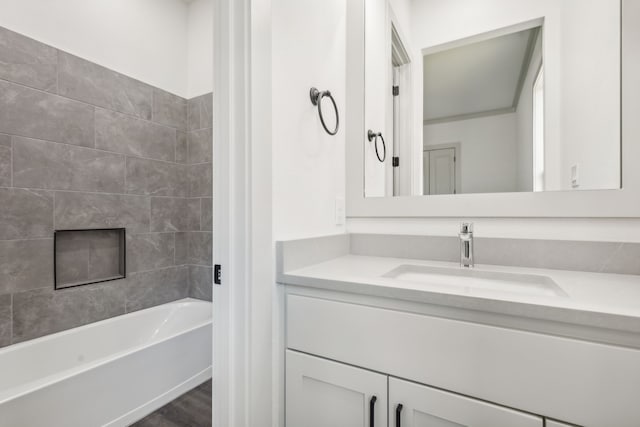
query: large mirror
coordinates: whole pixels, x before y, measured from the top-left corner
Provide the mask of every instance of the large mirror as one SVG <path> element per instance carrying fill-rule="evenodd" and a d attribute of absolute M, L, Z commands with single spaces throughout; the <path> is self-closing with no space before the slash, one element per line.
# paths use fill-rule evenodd
<path fill-rule="evenodd" d="M 613 0 L 365 0 L 365 127 L 364 132 L 365 196 L 370 197 L 619 189 L 621 184 L 621 3 Z"/>

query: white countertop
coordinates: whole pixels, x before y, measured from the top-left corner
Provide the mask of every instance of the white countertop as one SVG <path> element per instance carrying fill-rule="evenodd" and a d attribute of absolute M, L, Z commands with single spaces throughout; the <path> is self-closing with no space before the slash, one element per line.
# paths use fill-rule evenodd
<path fill-rule="evenodd" d="M 282 272 L 279 276 L 279 282 L 287 284 L 438 305 L 595 327 L 635 333 L 640 333 L 640 276 L 581 272 L 487 265 L 476 265 L 474 270 L 538 275 L 550 277 L 565 292 L 567 296 L 540 296 L 458 287 L 450 287 L 381 277 L 394 269 L 406 265 L 459 268 L 455 263 L 381 257 L 347 255 L 303 268 Z"/>

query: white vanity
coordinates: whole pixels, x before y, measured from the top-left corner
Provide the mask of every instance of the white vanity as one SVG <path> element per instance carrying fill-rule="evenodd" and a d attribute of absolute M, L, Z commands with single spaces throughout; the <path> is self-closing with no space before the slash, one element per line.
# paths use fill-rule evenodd
<path fill-rule="evenodd" d="M 489 427 L 568 426 L 637 427 L 640 421 L 640 310 L 634 302 L 640 301 L 640 276 L 480 265 L 468 273 L 454 263 L 352 254 L 354 234 L 279 243 L 278 281 L 285 287 L 286 387 L 286 426 L 291 427 L 361 426 L 418 427 Z"/>
<path fill-rule="evenodd" d="M 443 236 L 459 237 L 443 226 L 436 236 L 368 248 L 356 234 L 283 242 L 278 245 L 278 282 L 282 287 L 282 322 L 286 427 L 557 427 L 561 426 L 640 427 L 640 268 L 640 246 L 625 250 L 622 242 L 592 235 L 573 235 L 580 242 L 526 241 L 479 242 L 476 268 L 465 269 L 449 255 L 453 246 Z M 640 1 L 470 0 L 364 0 L 346 2 L 346 211 L 348 229 L 372 219 L 407 225 L 434 222 L 497 219 L 565 219 L 564 227 L 574 218 L 640 218 L 639 122 L 640 56 Z M 525 239 L 538 239 L 519 227 L 511 235 Z M 474 259 L 468 252 L 461 262 L 470 267 Z M 469 226 L 459 236 L 468 238 Z"/>

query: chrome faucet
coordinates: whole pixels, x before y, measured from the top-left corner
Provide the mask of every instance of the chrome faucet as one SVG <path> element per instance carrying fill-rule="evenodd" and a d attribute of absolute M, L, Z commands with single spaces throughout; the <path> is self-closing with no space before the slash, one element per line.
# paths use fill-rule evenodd
<path fill-rule="evenodd" d="M 461 223 L 461 229 L 459 234 L 460 242 L 460 263 L 461 267 L 466 268 L 470 268 L 474 267 L 473 246 L 473 223 Z"/>

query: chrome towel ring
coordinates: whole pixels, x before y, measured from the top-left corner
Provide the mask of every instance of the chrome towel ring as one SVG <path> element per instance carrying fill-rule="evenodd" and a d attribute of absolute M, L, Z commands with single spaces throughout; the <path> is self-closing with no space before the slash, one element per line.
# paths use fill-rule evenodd
<path fill-rule="evenodd" d="M 381 132 L 376 133 L 371 130 L 369 130 L 367 135 L 369 142 L 373 141 L 377 158 L 382 164 L 386 159 L 386 144 L 384 140 L 383 136 Z M 381 158 L 378 147 L 378 139 L 382 142 L 383 154 Z"/>
<path fill-rule="evenodd" d="M 310 90 L 310 95 L 311 101 L 313 105 L 318 107 L 318 111 L 321 123 L 326 132 L 330 135 L 336 135 L 338 131 L 339 127 L 339 113 L 337 105 L 335 100 L 332 95 L 330 91 L 326 90 L 321 92 L 317 88 L 313 87 Z M 333 131 L 329 130 L 325 122 L 323 115 L 322 109 L 321 102 L 324 97 L 328 97 L 332 102 L 335 111 L 336 119 L 335 129 Z"/>

